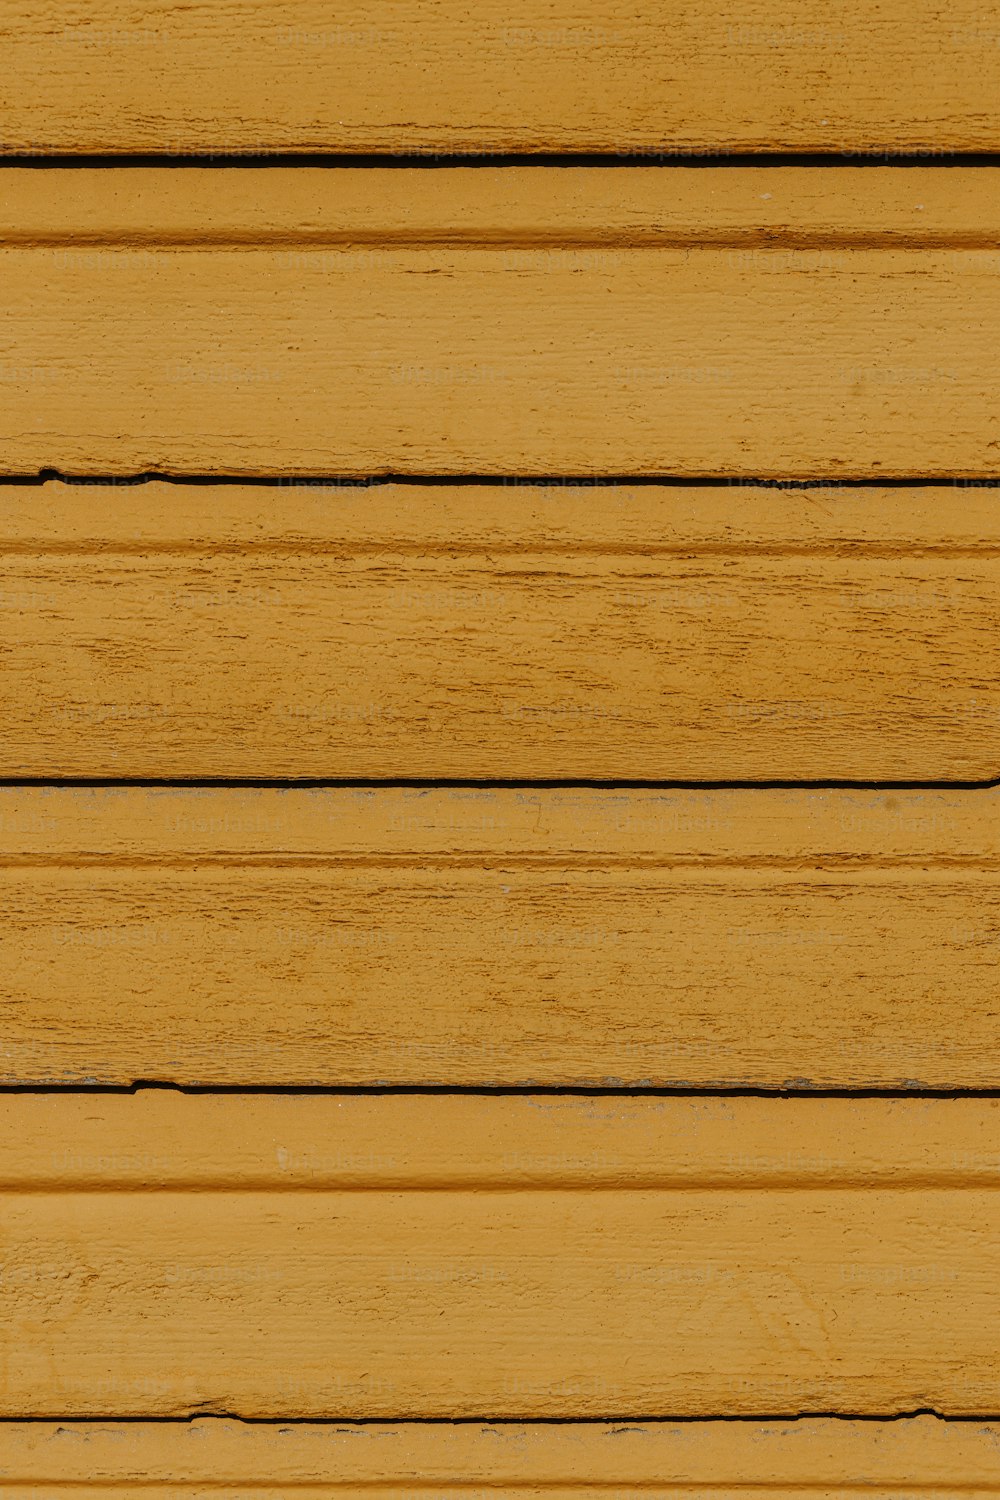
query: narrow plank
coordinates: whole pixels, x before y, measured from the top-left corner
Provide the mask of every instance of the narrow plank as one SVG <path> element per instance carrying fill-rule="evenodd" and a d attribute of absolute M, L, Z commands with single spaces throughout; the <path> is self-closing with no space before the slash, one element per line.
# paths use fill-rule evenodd
<path fill-rule="evenodd" d="M 654 475 L 770 478 L 993 477 L 1000 438 L 994 352 L 1000 331 L 996 169 L 921 170 L 890 189 L 878 173 L 771 172 L 755 200 L 732 169 L 604 171 L 591 188 L 559 169 L 417 171 L 377 209 L 386 173 L 324 172 L 289 189 L 287 172 L 209 172 L 186 202 L 189 173 L 154 171 L 82 172 L 73 192 L 95 191 L 98 199 L 77 232 L 59 202 L 66 173 L 5 172 L 6 228 L 0 238 L 0 396 L 5 412 L 0 465 L 7 473 L 254 475 Z M 520 225 L 503 237 L 507 193 L 520 203 Z M 536 195 L 555 198 L 530 229 Z M 964 204 L 950 238 L 946 207 Z M 872 231 L 888 199 L 889 229 Z M 801 184 L 809 184 L 804 208 L 793 206 Z M 149 211 L 155 232 L 136 230 Z"/>
<path fill-rule="evenodd" d="M 0 173 L 0 243 L 8 245 L 148 247 L 188 245 L 397 246 L 599 247 L 721 245 L 727 248 L 957 248 L 995 251 L 1000 241 L 1000 167 L 899 168 L 838 164 L 838 169 L 740 164 L 739 169 L 695 166 L 670 170 L 643 166 L 474 167 L 419 170 L 411 166 L 340 170 L 315 168 L 221 171 L 210 166 L 166 169 L 6 168 Z"/>
<path fill-rule="evenodd" d="M 947 1417 L 996 1411 L 1000 1392 L 994 1333 L 1000 1309 L 1000 1109 L 982 1101 L 857 1101 L 501 1099 L 415 1099 L 279 1101 L 306 1116 L 290 1135 L 331 1156 L 326 1182 L 289 1192 L 273 1099 L 184 1097 L 149 1102 L 123 1097 L 87 1101 L 95 1119 L 78 1143 L 79 1101 L 41 1113 L 36 1100 L 5 1099 L 5 1158 L 17 1163 L 21 1141 L 33 1163 L 51 1163 L 39 1181 L 3 1184 L 4 1273 L 0 1283 L 0 1414 L 6 1418 L 178 1417 L 220 1414 L 269 1419 L 560 1418 L 850 1413 L 885 1416 L 928 1407 Z M 167 1160 L 166 1182 L 183 1178 L 193 1137 L 198 1159 L 213 1154 L 215 1182 L 133 1189 L 116 1175 L 119 1151 Z M 562 1148 L 613 1157 L 628 1128 L 640 1137 L 652 1182 L 562 1169 Z M 459 1114 L 479 1108 L 483 1117 L 472 1139 L 490 1143 L 482 1174 L 463 1184 L 446 1181 Z M 674 1176 L 658 1145 L 691 1129 L 687 1169 Z M 726 1181 L 714 1165 L 758 1140 L 765 1153 Z M 338 1186 L 339 1161 L 369 1153 L 373 1166 L 361 1185 Z M 63 1164 L 94 1144 L 102 1190 Z M 245 1175 L 246 1147 L 231 1145 L 245 1130 L 274 1151 Z M 423 1112 L 432 1123 L 410 1154 L 405 1125 Z M 909 1122 L 916 1142 L 892 1172 L 893 1156 Z M 858 1179 L 857 1159 L 881 1161 L 875 1182 Z M 525 1184 L 523 1161 L 538 1169 Z"/>
<path fill-rule="evenodd" d="M 703 4 L 686 9 L 620 0 L 482 0 L 472 16 L 456 0 L 371 3 L 332 14 L 317 0 L 291 0 L 278 10 L 260 0 L 204 0 L 186 8 L 113 0 L 96 13 L 68 11 L 45 0 L 14 0 L 5 7 L 2 37 L 7 65 L 1 93 L 5 150 L 17 152 L 207 152 L 221 156 L 274 151 L 475 151 L 592 150 L 612 153 L 786 148 L 883 153 L 997 148 L 998 49 L 990 15 L 972 0 L 956 0 L 945 11 L 926 0 L 890 0 L 874 12 L 855 0 L 832 13 L 815 1 L 793 8 L 784 0 L 757 0 L 735 14 Z"/>
<path fill-rule="evenodd" d="M 407 778 L 643 780 L 986 780 L 1000 773 L 1000 687 L 984 670 L 1000 630 L 1000 544 L 996 490 L 914 486 L 886 489 L 642 486 L 193 486 L 157 483 L 135 486 L 6 486 L 0 528 L 0 776 Z"/>
<path fill-rule="evenodd" d="M 187 1084 L 656 1085 L 667 1087 L 995 1088 L 1000 1025 L 995 998 L 996 943 L 1000 925 L 1000 842 L 996 792 L 258 791 L 10 789 L 0 790 L 0 1007 L 4 1016 L 0 1081 L 10 1084 L 171 1081 Z"/>
<path fill-rule="evenodd" d="M 995 1494 L 1000 1486 L 996 1424 L 942 1421 L 926 1415 L 892 1422 L 799 1419 L 780 1423 L 743 1421 L 557 1425 L 540 1424 L 258 1425 L 202 1417 L 189 1423 L 4 1424 L 0 1481 L 18 1500 L 34 1486 L 104 1492 L 141 1484 L 144 1494 L 190 1493 L 190 1486 L 238 1485 L 241 1490 L 281 1494 L 283 1486 L 342 1494 L 405 1493 L 440 1486 L 459 1493 L 498 1489 L 517 1495 L 556 1491 L 576 1495 L 607 1494 L 608 1489 L 689 1496 L 766 1490 L 842 1494 L 849 1491 Z"/>
<path fill-rule="evenodd" d="M 141 1087 L 132 1094 L 0 1094 L 0 1193 L 304 1192 L 651 1191 L 685 1190 L 984 1189 L 1000 1184 L 1000 1104 L 999 1100 L 853 1099 L 513 1095 L 259 1094 L 187 1095 L 173 1089 Z"/>

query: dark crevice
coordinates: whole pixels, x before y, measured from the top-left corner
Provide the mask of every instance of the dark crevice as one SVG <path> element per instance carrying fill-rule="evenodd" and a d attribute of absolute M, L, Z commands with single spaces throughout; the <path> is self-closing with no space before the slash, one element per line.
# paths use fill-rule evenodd
<path fill-rule="evenodd" d="M 543 1084 L 493 1085 L 488 1082 L 466 1085 L 372 1083 L 359 1085 L 281 1084 L 182 1084 L 169 1080 L 141 1079 L 129 1084 L 68 1083 L 0 1084 L 0 1095 L 104 1095 L 128 1097 L 155 1090 L 184 1096 L 369 1097 L 406 1096 L 435 1097 L 472 1097 L 662 1098 L 735 1099 L 750 1098 L 798 1100 L 807 1099 L 964 1100 L 1000 1098 L 1000 1088 L 947 1088 L 929 1087 L 917 1080 L 894 1087 L 813 1087 L 807 1079 L 772 1088 L 724 1082 L 691 1086 L 680 1084 L 673 1086 L 613 1083 L 606 1085 L 547 1085 Z"/>
<path fill-rule="evenodd" d="M 216 152 L 168 153 L 42 154 L 36 151 L 0 155 L 0 166 L 41 170 L 76 168 L 169 168 L 179 170 L 209 167 L 226 170 L 302 167 L 363 170 L 413 168 L 430 169 L 512 167 L 566 168 L 593 167 L 633 168 L 639 166 L 670 168 L 820 167 L 889 165 L 895 168 L 923 167 L 1000 167 L 1000 152 L 947 151 L 932 147 L 897 150 L 877 145 L 866 148 L 833 147 L 814 151 L 731 151 L 696 147 L 671 150 L 639 147 L 631 151 L 496 151 L 444 152 L 436 149 L 370 153 L 321 151 L 259 151 L 220 147 Z"/>
<path fill-rule="evenodd" d="M 366 489 L 390 486 L 543 489 L 562 488 L 649 488 L 811 491 L 911 489 L 1000 490 L 1000 477 L 981 478 L 906 476 L 781 479 L 754 477 L 651 475 L 539 475 L 401 474 L 387 473 L 361 477 L 264 475 L 194 474 L 148 471 L 131 475 L 79 475 L 47 467 L 35 473 L 0 475 L 0 486 L 39 487 L 55 481 L 78 486 L 136 487 L 155 482 L 179 486 L 228 486 L 301 489 Z"/>
<path fill-rule="evenodd" d="M 0 790 L 22 788 L 59 789 L 92 789 L 257 790 L 437 790 L 530 791 L 534 790 L 599 791 L 798 791 L 851 790 L 876 792 L 889 791 L 985 791 L 999 788 L 1000 776 L 976 780 L 871 780 L 832 778 L 818 779 L 692 780 L 671 779 L 587 778 L 369 778 L 273 777 L 127 777 L 50 775 L 46 776 L 0 776 Z"/>

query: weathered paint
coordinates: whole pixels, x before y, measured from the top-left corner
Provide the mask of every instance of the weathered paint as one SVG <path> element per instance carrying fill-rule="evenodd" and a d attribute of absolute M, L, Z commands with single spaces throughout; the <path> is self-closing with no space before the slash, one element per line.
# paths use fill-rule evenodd
<path fill-rule="evenodd" d="M 394 1153 L 410 1151 L 391 1098 L 352 1117 L 349 1100 L 294 1100 L 303 1116 L 294 1135 L 332 1158 L 332 1182 L 288 1190 L 272 1100 L 245 1095 L 227 1104 L 190 1095 L 175 1104 L 183 1129 L 215 1155 L 215 1182 L 159 1187 L 156 1160 L 187 1149 L 136 1099 L 89 1101 L 105 1129 L 75 1134 L 79 1110 L 6 1102 L 6 1134 L 38 1159 L 44 1141 L 51 1165 L 30 1183 L 3 1187 L 4 1276 L 0 1279 L 0 1414 L 6 1417 L 184 1416 L 215 1413 L 277 1419 L 628 1417 L 840 1411 L 874 1416 L 929 1407 L 951 1417 L 995 1410 L 1000 1397 L 995 1332 L 1000 1311 L 1000 1110 L 976 1101 L 780 1101 L 780 1129 L 740 1130 L 764 1101 L 706 1102 L 643 1100 L 618 1114 L 588 1100 L 576 1101 L 577 1130 L 548 1130 L 545 1117 L 567 1101 L 475 1101 L 501 1121 L 480 1176 L 461 1184 L 442 1182 L 433 1162 L 452 1160 L 440 1098 L 417 1100 L 433 1132 L 410 1169 L 390 1166 Z M 674 1132 L 701 1131 L 688 1156 L 704 1170 L 673 1180 L 662 1166 L 640 1187 L 611 1170 L 560 1169 L 559 1148 L 613 1156 L 625 1125 L 659 1142 L 664 1109 Z M 79 1173 L 96 1144 L 89 1174 L 113 1176 L 119 1151 L 152 1163 L 142 1187 L 95 1185 Z M 752 1149 L 756 1137 L 769 1139 L 778 1170 L 746 1160 L 741 1176 L 712 1178 L 713 1161 Z M 233 1136 L 272 1138 L 273 1163 L 244 1178 Z M 337 1186 L 338 1160 L 368 1153 L 374 1161 L 366 1182 Z M 905 1132 L 907 1111 L 924 1149 L 909 1144 L 895 1172 L 885 1169 Z M 878 1160 L 874 1181 L 858 1176 L 857 1159 Z M 828 1144 L 842 1130 L 847 1149 Z M 525 1184 L 524 1158 L 537 1166 Z"/>
<path fill-rule="evenodd" d="M 1000 633 L 1000 539 L 994 491 L 935 488 L 776 491 L 767 488 L 424 486 L 195 486 L 152 484 L 136 487 L 49 485 L 6 489 L 0 525 L 0 696 L 0 775 L 30 776 L 599 779 L 985 779 L 1000 773 L 1000 685 L 982 670 Z"/>
<path fill-rule="evenodd" d="M 993 1087 L 1000 1028 L 995 1000 L 1000 871 L 996 792 L 411 790 L 63 790 L 0 791 L 0 999 L 5 1017 L 0 1077 L 4 1083 L 128 1083 L 142 1078 L 205 1084 L 642 1085 L 723 1087 Z"/>
<path fill-rule="evenodd" d="M 784 0 L 754 0 L 737 8 L 634 0 L 480 0 L 472 11 L 458 0 L 370 0 L 331 10 L 318 0 L 203 0 L 188 6 L 117 0 L 73 11 L 47 0 L 7 0 L 0 37 L 6 61 L 0 99 L 5 151 L 207 152 L 216 158 L 280 150 L 475 152 L 554 150 L 699 154 L 712 149 L 810 149 L 890 155 L 902 150 L 996 149 L 1000 141 L 996 105 L 1000 74 L 995 18 L 976 0 L 955 0 L 945 8 L 926 0 L 888 0 L 875 9 L 853 0 L 832 10 L 815 0 L 793 7 Z"/>
<path fill-rule="evenodd" d="M 950 1422 L 922 1416 L 890 1422 L 815 1420 L 549 1425 L 540 1424 L 256 1425 L 200 1417 L 189 1423 L 9 1423 L 4 1427 L 0 1471 L 5 1492 L 16 1498 L 71 1485 L 74 1493 L 133 1494 L 137 1482 L 150 1497 L 191 1492 L 191 1487 L 238 1487 L 240 1492 L 309 1495 L 411 1495 L 434 1487 L 449 1494 L 501 1493 L 521 1497 L 557 1493 L 583 1500 L 607 1493 L 726 1497 L 766 1490 L 830 1497 L 856 1492 L 985 1495 L 1000 1489 L 1000 1432 L 994 1424 Z"/>
<path fill-rule="evenodd" d="M 825 184 L 836 202 L 824 207 L 814 168 L 806 216 L 846 224 L 841 241 L 797 241 L 800 210 L 780 211 L 803 180 L 801 171 L 758 194 L 757 216 L 733 168 L 699 169 L 685 189 L 687 220 L 670 234 L 636 234 L 634 225 L 676 177 L 639 168 L 606 172 L 590 203 L 591 235 L 581 244 L 570 227 L 546 234 L 502 234 L 505 192 L 525 201 L 549 191 L 554 174 L 510 167 L 469 188 L 470 169 L 419 174 L 431 182 L 421 218 L 451 190 L 445 224 L 477 205 L 469 231 L 401 236 L 399 194 L 382 211 L 375 186 L 367 188 L 368 231 L 358 242 L 361 190 L 353 189 L 355 234 L 303 232 L 300 187 L 289 219 L 282 172 L 211 173 L 215 207 L 188 203 L 170 220 L 187 174 L 154 169 L 89 172 L 103 204 L 111 184 L 126 224 L 151 215 L 156 233 L 134 234 L 78 229 L 59 203 L 66 174 L 20 171 L 9 187 L 0 260 L 0 303 L 8 352 L 0 366 L 0 468 L 9 473 L 260 475 L 628 475 L 783 479 L 994 476 L 1000 439 L 995 352 L 1000 335 L 998 233 L 949 239 L 945 208 L 969 189 L 951 185 L 951 170 L 906 175 L 910 204 L 897 184 L 889 222 L 911 226 L 904 236 L 875 227 L 887 191 L 862 171 Z M 310 183 L 320 221 L 335 220 L 342 173 L 324 171 Z M 987 197 L 974 219 L 994 219 L 996 170 L 974 168 L 966 179 Z M 714 202 L 735 194 L 742 226 L 720 234 Z M 611 223 L 594 242 L 595 209 L 612 199 L 621 205 Z M 254 231 L 230 234 L 225 225 L 249 211 Z M 580 175 L 553 191 L 572 205 Z M 913 225 L 925 212 L 932 227 L 927 242 Z M 484 229 L 484 195 L 492 193 L 492 222 Z"/>

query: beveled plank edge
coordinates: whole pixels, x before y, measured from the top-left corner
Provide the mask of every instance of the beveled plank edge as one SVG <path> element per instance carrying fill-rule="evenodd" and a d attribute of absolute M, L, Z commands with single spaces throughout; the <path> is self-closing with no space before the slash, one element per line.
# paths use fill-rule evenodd
<path fill-rule="evenodd" d="M 228 245 L 397 247 L 442 244 L 520 248 L 593 248 L 652 244 L 740 246 L 941 246 L 992 250 L 1000 245 L 1000 166 L 872 167 L 745 166 L 737 173 L 726 167 L 589 166 L 383 167 L 376 172 L 301 166 L 286 171 L 248 167 L 237 172 L 205 167 L 49 168 L 44 172 L 0 163 L 0 245 Z"/>
<path fill-rule="evenodd" d="M 228 1483 L 259 1487 L 279 1483 L 381 1488 L 538 1486 L 662 1488 L 684 1484 L 735 1489 L 788 1486 L 864 1489 L 890 1486 L 1000 1489 L 1000 1427 L 993 1421 L 943 1419 L 924 1415 L 888 1421 L 838 1419 L 745 1420 L 636 1423 L 484 1424 L 480 1423 L 350 1424 L 249 1423 L 204 1417 L 188 1422 L 12 1422 L 0 1424 L 0 1487 L 18 1484 Z"/>

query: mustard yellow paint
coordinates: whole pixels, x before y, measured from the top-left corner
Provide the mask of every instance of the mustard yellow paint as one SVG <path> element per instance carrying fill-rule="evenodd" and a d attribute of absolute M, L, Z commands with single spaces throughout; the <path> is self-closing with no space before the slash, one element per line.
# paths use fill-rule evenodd
<path fill-rule="evenodd" d="M 0 1095 L 0 1193 L 285 1192 L 551 1192 L 579 1189 L 607 1192 L 712 1190 L 720 1191 L 984 1189 L 1000 1181 L 1000 1101 L 994 1099 L 683 1097 L 444 1094 L 298 1095 L 198 1094 L 141 1086 L 133 1095 L 40 1094 Z"/>
<path fill-rule="evenodd" d="M 928 1130 L 944 1176 L 879 1171 L 872 1182 L 837 1164 L 810 1165 L 838 1125 L 848 1138 L 844 1158 L 890 1158 L 905 1130 L 899 1107 L 885 1101 L 785 1104 L 778 1181 L 752 1167 L 738 1180 L 664 1181 L 642 1186 L 545 1159 L 560 1136 L 545 1125 L 552 1101 L 484 1101 L 501 1122 L 481 1177 L 453 1185 L 418 1170 L 386 1182 L 387 1157 L 406 1146 L 393 1099 L 378 1101 L 351 1130 L 349 1103 L 327 1099 L 294 1101 L 307 1116 L 296 1132 L 318 1159 L 367 1153 L 374 1160 L 369 1185 L 288 1190 L 270 1100 L 237 1099 L 222 1130 L 217 1103 L 194 1095 L 178 1103 L 187 1131 L 215 1153 L 216 1182 L 160 1188 L 153 1163 L 173 1149 L 155 1114 L 133 1100 L 117 1100 L 90 1170 L 111 1180 L 121 1151 L 151 1162 L 144 1185 L 95 1191 L 64 1165 L 86 1157 L 95 1134 L 76 1135 L 77 1108 L 53 1110 L 46 1136 L 51 1166 L 32 1189 L 3 1190 L 4 1275 L 0 1282 L 0 1412 L 5 1417 L 187 1416 L 214 1412 L 281 1419 L 635 1417 L 839 1410 L 873 1415 L 930 1406 L 948 1416 L 990 1412 L 1000 1396 L 995 1344 L 1000 1278 L 1000 1204 L 995 1175 L 972 1166 L 1000 1152 L 999 1114 L 974 1100 L 909 1103 L 916 1137 Z M 740 1130 L 762 1102 L 733 1100 L 706 1119 L 703 1100 L 684 1100 L 673 1109 L 673 1130 L 701 1129 L 693 1160 L 752 1151 L 755 1133 Z M 614 1147 L 626 1121 L 580 1100 L 570 1156 Z M 233 1136 L 262 1134 L 270 1126 L 274 1162 L 257 1180 L 241 1178 Z M 630 1125 L 648 1150 L 663 1135 L 662 1100 L 632 1106 Z M 441 1099 L 424 1098 L 415 1113 L 426 1112 L 446 1162 L 452 1149 L 440 1127 Z M 15 1139 L 39 1124 L 34 1100 L 20 1120 L 12 1100 L 6 1122 Z M 544 1164 L 535 1181 L 524 1183 L 522 1156 Z"/>
<path fill-rule="evenodd" d="M 153 209 L 154 234 L 133 229 L 144 202 L 176 204 L 189 174 L 111 175 L 133 232 L 77 231 L 59 207 L 61 180 L 39 172 L 27 187 L 13 183 L 0 264 L 0 308 L 10 355 L 0 365 L 0 468 L 9 473 L 293 475 L 633 475 L 788 479 L 993 476 L 998 442 L 995 351 L 1000 333 L 1000 264 L 996 247 L 994 168 L 971 174 L 987 205 L 971 211 L 962 182 L 936 189 L 948 172 L 887 188 L 855 171 L 826 208 L 814 177 L 811 208 L 774 209 L 793 200 L 799 173 L 756 194 L 757 218 L 737 172 L 707 168 L 684 192 L 690 212 L 680 235 L 649 231 L 650 205 L 668 193 L 673 171 L 651 188 L 647 169 L 615 171 L 613 236 L 595 213 L 612 185 L 583 190 L 583 243 L 575 231 L 574 182 L 556 190 L 561 211 L 540 211 L 541 232 L 504 231 L 503 183 L 526 202 L 545 195 L 551 172 L 517 167 L 477 188 L 468 169 L 433 178 L 423 218 L 450 189 L 449 233 L 400 237 L 402 206 L 417 190 L 391 190 L 381 223 L 377 187 L 347 189 L 368 228 L 360 242 L 303 229 L 303 189 L 288 190 L 280 170 L 231 186 L 242 172 L 216 173 L 174 217 Z M 327 171 L 314 188 L 313 219 L 336 222 L 341 173 Z M 978 229 L 949 228 L 939 209 L 957 197 Z M 839 245 L 817 232 L 849 210 L 851 229 Z M 91 173 L 102 208 L 108 209 L 107 172 Z M 477 206 L 469 233 L 454 230 L 470 200 Z M 892 200 L 889 231 L 877 229 L 884 197 Z M 735 207 L 720 214 L 711 203 L 733 193 Z M 924 240 L 917 222 L 925 211 L 934 227 Z M 219 205 L 207 213 L 204 196 L 214 187 Z M 811 226 L 803 245 L 795 227 L 804 218 Z M 253 231 L 226 232 L 249 216 Z"/>
<path fill-rule="evenodd" d="M 65 1487 L 108 1497 L 218 1489 L 312 1496 L 426 1489 L 687 1494 L 996 1491 L 996 1434 L 977 1421 L 1000 1401 L 1000 1105 L 994 1099 L 808 1099 L 809 1088 L 995 1088 L 999 844 L 995 792 L 185 791 L 0 790 L 0 1083 L 279 1085 L 287 1094 L 0 1095 L 0 1481 L 14 1500 Z M 177 486 L 8 486 L 0 526 L 0 777 L 984 780 L 997 774 L 999 708 L 987 669 L 1000 627 L 1000 557 L 992 495 L 944 483 L 996 477 L 1000 208 L 995 167 L 932 169 L 0 171 L 0 471 L 171 475 Z M 65 17 L 28 0 L 0 25 L 10 56 L 0 90 L 6 150 L 495 149 L 796 146 L 838 151 L 995 146 L 995 40 L 969 10 L 794 19 L 767 0 L 741 19 L 612 13 L 370 8 L 351 36 L 304 0 L 266 17 L 253 2 Z M 876 1417 L 923 1408 L 977 1422 L 646 1425 L 658 1418 L 838 1410 Z M 622 1097 L 386 1095 L 389 1086 L 615 1085 Z M 503 479 L 626 475 L 719 480 L 715 487 L 506 485 Z M 410 1421 L 611 1418 L 629 1429 L 424 1427 Z M 493 475 L 494 485 L 294 485 L 305 476 L 383 477 Z M 789 1099 L 643 1097 L 648 1087 L 789 1090 Z M 896 478 L 941 484 L 828 490 L 821 480 Z M 185 474 L 269 479 L 257 486 L 186 485 Z M 364 1085 L 372 1094 L 295 1095 L 311 1085 Z M 287 1424 L 186 1423 L 212 1412 Z M 794 493 L 755 487 L 753 479 L 810 480 Z"/>
<path fill-rule="evenodd" d="M 5 1017 L 2 1080 L 9 1083 L 128 1083 L 141 1078 L 204 1084 L 598 1085 L 993 1088 L 996 1079 L 995 934 L 1000 928 L 1000 849 L 995 792 L 290 791 L 7 790 L 0 793 L 0 997 Z"/>
<path fill-rule="evenodd" d="M 839 7 L 754 0 L 738 9 L 614 0 L 480 0 L 473 13 L 459 1 L 376 0 L 332 11 L 317 0 L 287 0 L 278 8 L 264 0 L 209 0 L 179 9 L 163 1 L 108 0 L 98 9 L 68 10 L 50 0 L 8 0 L 2 21 L 5 68 L 0 97 L 6 151 L 214 152 L 217 158 L 272 150 L 406 151 L 593 150 L 609 153 L 786 148 L 885 155 L 901 150 L 996 149 L 1000 65 L 991 13 L 974 0 L 956 0 L 944 9 L 928 0 L 891 0 L 874 11 L 857 0 Z"/>
<path fill-rule="evenodd" d="M 5 1488 L 18 1497 L 41 1486 L 130 1493 L 137 1482 L 153 1497 L 174 1493 L 174 1486 L 240 1486 L 240 1492 L 312 1494 L 392 1494 L 413 1493 L 415 1481 L 461 1494 L 501 1486 L 504 1494 L 536 1495 L 541 1488 L 577 1497 L 616 1492 L 691 1496 L 754 1493 L 758 1487 L 831 1496 L 851 1492 L 995 1493 L 998 1482 L 998 1428 L 993 1424 L 952 1422 L 924 1416 L 888 1422 L 827 1420 L 551 1425 L 540 1424 L 256 1425 L 200 1417 L 191 1423 L 5 1424 L 2 1469 Z"/>
<path fill-rule="evenodd" d="M 1000 767 L 1000 692 L 983 669 L 1000 631 L 1000 538 L 990 492 L 927 488 L 780 492 L 752 489 L 375 486 L 374 490 L 279 485 L 214 488 L 160 485 L 10 488 L 0 523 L 0 696 L 0 776 L 590 779 L 594 780 L 987 779 Z"/>
<path fill-rule="evenodd" d="M 814 486 L 780 488 L 751 482 L 702 486 L 581 482 L 467 485 L 381 482 L 364 488 L 330 479 L 325 482 L 190 484 L 152 480 L 122 488 L 100 483 L 84 486 L 50 479 L 41 485 L 8 484 L 0 517 L 0 558 L 11 555 L 191 553 L 253 555 L 259 550 L 316 553 L 342 559 L 367 553 L 488 553 L 496 557 L 586 551 L 654 557 L 733 552 L 763 555 L 854 557 L 941 556 L 959 562 L 967 555 L 991 556 L 1000 547 L 1000 526 L 993 490 L 980 485 Z"/>
<path fill-rule="evenodd" d="M 457 167 L 380 164 L 377 170 L 258 167 L 223 172 L 209 165 L 172 168 L 11 167 L 0 171 L 0 243 L 62 247 L 251 246 L 328 247 L 451 246 L 528 248 L 721 245 L 727 248 L 933 248 L 996 249 L 1000 235 L 1000 168 L 988 166 L 859 167 L 846 160 L 814 167 L 756 166 L 752 160 L 737 167 L 663 170 L 660 166 Z"/>

